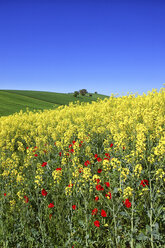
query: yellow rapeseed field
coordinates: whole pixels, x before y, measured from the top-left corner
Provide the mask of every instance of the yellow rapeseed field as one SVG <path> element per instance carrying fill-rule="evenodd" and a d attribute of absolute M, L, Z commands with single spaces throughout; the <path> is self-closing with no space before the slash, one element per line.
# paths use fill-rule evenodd
<path fill-rule="evenodd" d="M 165 156 L 165 90 L 163 87 L 158 93 L 155 89 L 143 96 L 132 94 L 121 97 L 112 96 L 108 99 L 100 100 L 91 103 L 71 103 L 67 106 L 61 106 L 57 109 L 40 112 L 26 112 L 0 118 L 0 184 L 1 188 L 0 199 L 1 203 L 0 208 L 4 210 L 3 204 L 7 205 L 8 216 L 13 213 L 21 213 L 20 209 L 29 204 L 29 213 L 38 213 L 33 202 L 37 203 L 38 195 L 45 197 L 47 209 L 44 213 L 45 217 L 56 204 L 55 195 L 64 193 L 63 197 L 73 197 L 75 204 L 71 199 L 72 210 L 80 211 L 80 206 L 77 199 L 82 198 L 86 200 L 83 206 L 87 210 L 87 202 L 96 197 L 102 198 L 101 192 L 107 188 L 106 202 L 102 203 L 101 207 L 107 206 L 106 212 L 112 213 L 114 236 L 109 234 L 115 247 L 121 242 L 117 237 L 123 232 L 116 223 L 118 217 L 114 214 L 115 208 L 114 198 L 119 200 L 116 206 L 124 203 L 127 211 L 134 209 L 141 211 L 141 202 L 148 197 L 149 211 L 148 223 L 153 231 L 156 215 L 150 210 L 154 208 L 152 200 L 155 194 L 161 199 L 161 193 L 164 188 L 165 176 L 164 166 Z M 99 219 L 93 219 L 93 227 L 97 228 L 103 225 L 105 229 L 110 225 L 109 220 L 103 222 Z M 137 217 L 135 212 L 130 212 L 130 218 L 133 218 L 130 227 L 131 232 L 135 234 L 134 225 Z M 144 240 L 153 246 L 155 236 L 150 232 L 150 240 Z M 69 237 L 73 245 L 79 244 L 73 234 Z M 90 207 L 96 209 L 92 213 L 92 219 L 97 215 L 96 207 L 92 201 Z M 143 222 L 136 230 L 139 240 L 140 230 L 144 228 Z M 138 240 L 130 236 L 131 248 Z M 54 240 L 50 238 L 48 245 L 53 244 L 61 244 Z M 154 207 L 157 208 L 162 205 L 161 201 Z M 101 215 L 105 217 L 105 212 L 102 208 Z M 144 213 L 139 212 L 140 219 Z M 48 219 L 53 219 L 51 214 Z M 74 247 L 82 247 L 80 244 Z M 15 244 L 13 240 L 10 244 Z M 0 241 L 0 245 L 5 244 Z M 1 237 L 5 234 L 0 233 Z"/>

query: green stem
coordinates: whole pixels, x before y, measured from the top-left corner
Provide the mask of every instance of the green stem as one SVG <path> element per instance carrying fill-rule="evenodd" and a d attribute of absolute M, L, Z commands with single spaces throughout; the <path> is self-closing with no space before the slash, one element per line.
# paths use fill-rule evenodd
<path fill-rule="evenodd" d="M 118 244 L 117 239 L 117 231 L 116 220 L 115 216 L 116 218 L 115 213 L 114 209 L 115 210 L 114 208 L 114 203 L 113 205 L 113 214 L 114 226 L 115 232 L 115 236 L 116 248 L 117 246 L 117 242 Z"/>
<path fill-rule="evenodd" d="M 153 228 L 152 230 L 153 224 L 153 219 L 152 221 L 153 215 L 153 201 L 152 192 L 152 188 L 150 174 L 149 175 L 149 179 L 150 193 L 150 198 L 151 202 L 150 207 L 150 221 L 151 235 L 151 248 L 155 248 L 154 247 L 153 241 L 154 243 L 153 239 L 153 235 L 152 232 Z"/>
<path fill-rule="evenodd" d="M 133 231 L 134 233 L 134 221 L 133 223 L 134 217 L 134 195 L 133 193 L 132 204 L 132 208 L 131 221 L 131 248 L 135 247 L 134 246 Z"/>

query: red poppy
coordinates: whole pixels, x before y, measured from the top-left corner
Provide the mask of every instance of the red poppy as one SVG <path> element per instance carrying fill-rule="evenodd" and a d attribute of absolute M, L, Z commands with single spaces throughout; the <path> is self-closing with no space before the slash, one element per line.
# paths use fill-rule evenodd
<path fill-rule="evenodd" d="M 130 208 L 131 206 L 131 201 L 130 203 L 129 199 L 126 199 L 124 203 L 127 208 Z"/>
<path fill-rule="evenodd" d="M 72 146 L 72 144 L 70 144 L 69 147 L 70 149 Z"/>
<path fill-rule="evenodd" d="M 6 196 L 6 193 L 4 193 L 4 196 Z"/>
<path fill-rule="evenodd" d="M 26 147 L 26 149 L 29 149 L 29 147 Z"/>
<path fill-rule="evenodd" d="M 107 195 L 106 193 L 105 196 L 106 197 L 109 199 L 113 198 L 112 197 L 110 190 Z"/>
<path fill-rule="evenodd" d="M 29 199 L 26 195 L 25 197 L 24 195 L 25 203 L 28 203 Z"/>
<path fill-rule="evenodd" d="M 69 152 L 72 153 L 74 152 L 74 149 L 70 149 Z"/>
<path fill-rule="evenodd" d="M 35 157 L 39 156 L 37 155 L 39 154 L 34 154 Z"/>
<path fill-rule="evenodd" d="M 59 156 L 63 155 L 61 154 L 63 153 L 59 152 Z"/>
<path fill-rule="evenodd" d="M 110 157 L 109 153 L 105 153 L 105 157 L 106 155 L 109 159 Z"/>
<path fill-rule="evenodd" d="M 100 179 L 95 179 L 95 180 L 97 183 L 97 185 L 100 181 Z"/>
<path fill-rule="evenodd" d="M 43 162 L 41 166 L 44 167 L 47 165 L 47 162 Z"/>
<path fill-rule="evenodd" d="M 95 201 L 98 201 L 99 199 L 99 197 L 97 195 L 95 198 Z"/>
<path fill-rule="evenodd" d="M 68 187 L 73 187 L 73 184 L 69 184 Z"/>
<path fill-rule="evenodd" d="M 110 187 L 110 183 L 109 182 L 105 182 L 105 185 L 108 187 Z"/>
<path fill-rule="evenodd" d="M 102 169 L 98 169 L 98 173 L 101 173 L 102 171 Z"/>
<path fill-rule="evenodd" d="M 96 220 L 95 222 L 94 220 L 94 224 L 96 227 L 100 227 L 100 222 Z"/>
<path fill-rule="evenodd" d="M 86 161 L 85 161 L 84 165 L 86 166 L 90 164 L 90 161 L 88 160 Z"/>
<path fill-rule="evenodd" d="M 93 156 L 96 158 L 99 156 L 96 154 Z"/>
<path fill-rule="evenodd" d="M 47 195 L 47 192 L 44 188 L 41 192 L 42 195 L 45 196 Z"/>
<path fill-rule="evenodd" d="M 97 159 L 98 162 L 101 162 L 102 160 L 99 156 Z"/>
<path fill-rule="evenodd" d="M 104 189 L 101 185 L 96 185 L 96 190 L 101 191 L 105 190 Z"/>
<path fill-rule="evenodd" d="M 98 209 L 96 208 L 95 207 L 92 211 L 92 215 L 96 215 L 98 213 Z"/>
<path fill-rule="evenodd" d="M 112 144 L 111 142 L 110 147 L 113 147 L 113 143 Z"/>
<path fill-rule="evenodd" d="M 76 205 L 72 205 L 73 210 L 75 210 L 76 209 Z"/>
<path fill-rule="evenodd" d="M 102 217 L 106 217 L 107 216 L 106 211 L 105 212 L 102 208 L 101 210 L 101 215 Z"/>
<path fill-rule="evenodd" d="M 57 171 L 61 171 L 62 168 L 56 168 Z"/>
<path fill-rule="evenodd" d="M 144 188 L 147 184 L 148 187 L 149 183 L 148 180 L 144 179 L 145 180 L 141 180 L 140 186 L 141 184 Z"/>
<path fill-rule="evenodd" d="M 74 145 L 76 141 L 75 140 L 71 142 L 73 143 Z"/>
<path fill-rule="evenodd" d="M 123 145 L 123 150 L 125 150 L 125 147 Z"/>
<path fill-rule="evenodd" d="M 54 206 L 53 202 L 49 204 L 48 207 L 49 208 L 53 208 Z"/>

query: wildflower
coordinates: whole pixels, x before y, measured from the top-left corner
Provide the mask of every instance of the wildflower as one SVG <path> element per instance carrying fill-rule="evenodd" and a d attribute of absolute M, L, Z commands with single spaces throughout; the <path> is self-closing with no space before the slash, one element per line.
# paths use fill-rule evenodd
<path fill-rule="evenodd" d="M 109 162 L 109 158 L 104 158 L 104 160 L 108 160 Z"/>
<path fill-rule="evenodd" d="M 101 185 L 96 185 L 96 190 L 101 191 L 105 190 L 104 189 Z"/>
<path fill-rule="evenodd" d="M 111 199 L 112 197 L 110 190 L 107 195 L 106 193 L 105 196 L 106 197 L 108 198 L 106 199 Z"/>
<path fill-rule="evenodd" d="M 53 208 L 54 206 L 53 202 L 49 204 L 48 207 L 49 208 Z"/>
<path fill-rule="evenodd" d="M 62 168 L 56 168 L 56 171 L 61 171 Z"/>
<path fill-rule="evenodd" d="M 42 195 L 45 196 L 47 195 L 47 192 L 44 188 L 41 192 Z"/>
<path fill-rule="evenodd" d="M 47 162 L 43 162 L 41 166 L 44 167 L 47 165 Z"/>
<path fill-rule="evenodd" d="M 75 142 L 77 141 L 73 140 L 72 143 L 75 144 Z"/>
<path fill-rule="evenodd" d="M 110 157 L 109 153 L 105 153 L 105 157 L 106 155 L 109 159 Z"/>
<path fill-rule="evenodd" d="M 108 187 L 110 187 L 110 183 L 109 182 L 105 182 L 105 185 Z"/>
<path fill-rule="evenodd" d="M 129 199 L 126 199 L 124 203 L 127 208 L 130 208 L 131 206 L 131 201 L 130 203 Z"/>
<path fill-rule="evenodd" d="M 74 149 L 70 149 L 69 152 L 72 153 L 74 152 Z"/>
<path fill-rule="evenodd" d="M 100 222 L 96 220 L 95 222 L 94 220 L 94 224 L 96 227 L 100 227 Z"/>
<path fill-rule="evenodd" d="M 4 193 L 4 196 L 6 196 L 6 193 Z"/>
<path fill-rule="evenodd" d="M 98 173 L 101 173 L 102 171 L 102 169 L 98 169 Z"/>
<path fill-rule="evenodd" d="M 106 217 L 107 215 L 105 210 L 101 209 L 101 215 L 102 217 Z"/>
<path fill-rule="evenodd" d="M 99 199 L 99 197 L 97 196 L 95 196 L 95 201 L 98 201 Z"/>
<path fill-rule="evenodd" d="M 97 183 L 97 185 L 100 181 L 99 177 L 98 179 L 95 179 L 95 180 Z"/>
<path fill-rule="evenodd" d="M 37 155 L 39 154 L 34 154 L 35 157 L 39 156 Z"/>
<path fill-rule="evenodd" d="M 113 143 L 112 144 L 111 142 L 110 147 L 113 147 Z"/>
<path fill-rule="evenodd" d="M 90 164 L 90 161 L 88 160 L 83 164 L 86 166 Z"/>
<path fill-rule="evenodd" d="M 99 156 L 96 154 L 93 156 L 96 158 Z"/>
<path fill-rule="evenodd" d="M 144 179 L 145 180 L 141 180 L 140 186 L 141 184 L 144 188 L 147 184 L 148 187 L 149 183 L 148 180 Z"/>
<path fill-rule="evenodd" d="M 29 147 L 26 147 L 26 149 L 29 149 Z"/>
<path fill-rule="evenodd" d="M 98 213 L 98 209 L 96 208 L 95 207 L 92 211 L 92 215 L 96 215 Z"/>
<path fill-rule="evenodd" d="M 61 157 L 62 153 L 63 152 L 59 152 L 59 156 Z"/>
<path fill-rule="evenodd" d="M 99 156 L 97 159 L 98 162 L 101 162 L 102 160 Z"/>
<path fill-rule="evenodd" d="M 72 144 L 70 144 L 69 147 L 70 149 L 72 146 Z"/>
<path fill-rule="evenodd" d="M 72 205 L 73 210 L 75 210 L 76 209 L 76 205 Z"/>
<path fill-rule="evenodd" d="M 24 195 L 25 203 L 28 203 L 29 199 L 26 195 L 25 197 Z"/>

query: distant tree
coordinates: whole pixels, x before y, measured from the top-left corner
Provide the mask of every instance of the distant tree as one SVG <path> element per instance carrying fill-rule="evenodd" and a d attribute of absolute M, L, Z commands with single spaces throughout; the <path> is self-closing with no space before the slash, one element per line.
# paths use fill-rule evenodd
<path fill-rule="evenodd" d="M 80 94 L 79 93 L 78 91 L 74 91 L 73 96 L 76 97 Z"/>
<path fill-rule="evenodd" d="M 98 94 L 96 91 L 93 93 Z"/>
<path fill-rule="evenodd" d="M 79 90 L 80 95 L 84 96 L 89 92 L 85 89 L 80 89 L 82 90 Z"/>
<path fill-rule="evenodd" d="M 90 92 L 89 96 L 92 97 L 92 94 Z"/>

